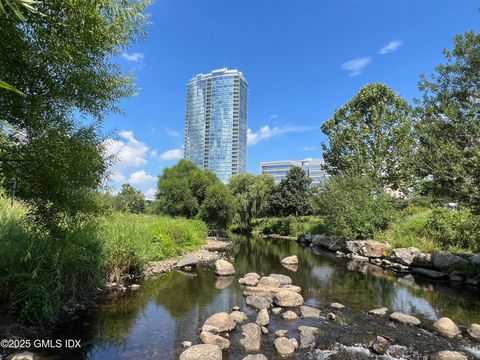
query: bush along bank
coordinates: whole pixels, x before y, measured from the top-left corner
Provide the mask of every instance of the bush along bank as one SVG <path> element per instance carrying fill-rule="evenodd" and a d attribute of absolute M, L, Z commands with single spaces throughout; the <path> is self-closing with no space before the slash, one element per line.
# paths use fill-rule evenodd
<path fill-rule="evenodd" d="M 434 279 L 450 281 L 454 283 L 475 286 L 480 286 L 480 255 L 462 254 L 455 254 L 448 251 L 444 251 L 433 253 L 422 252 L 417 247 L 399 248 L 395 248 L 390 251 L 387 243 L 369 240 L 356 240 L 348 241 L 340 240 L 324 235 L 317 235 L 305 234 L 298 237 L 297 242 L 303 246 L 320 248 L 335 252 L 338 257 L 344 257 L 358 261 L 367 261 L 379 266 L 390 269 L 396 272 L 409 272 Z"/>

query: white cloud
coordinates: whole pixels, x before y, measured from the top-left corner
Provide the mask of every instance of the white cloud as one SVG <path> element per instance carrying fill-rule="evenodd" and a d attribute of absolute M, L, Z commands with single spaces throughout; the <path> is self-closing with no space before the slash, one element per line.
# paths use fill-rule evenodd
<path fill-rule="evenodd" d="M 159 156 L 160 160 L 167 161 L 174 160 L 178 160 L 182 158 L 183 156 L 183 151 L 180 147 L 179 149 L 172 149 L 164 152 Z"/>
<path fill-rule="evenodd" d="M 109 179 L 115 182 L 121 183 L 125 182 L 126 179 L 125 176 L 120 173 L 116 172 L 112 172 L 114 173 L 110 174 Z"/>
<path fill-rule="evenodd" d="M 129 61 L 137 63 L 138 62 L 140 62 L 144 60 L 144 54 L 135 52 L 132 53 L 122 52 L 121 55 L 123 58 Z"/>
<path fill-rule="evenodd" d="M 124 140 L 116 140 L 110 139 L 106 141 L 106 153 L 108 156 L 115 155 L 117 159 L 116 168 L 136 167 L 144 166 L 147 162 L 147 153 L 149 149 L 146 144 L 135 139 L 133 132 L 124 130 L 120 132 L 120 137 Z"/>
<path fill-rule="evenodd" d="M 180 136 L 180 132 L 175 130 L 172 130 L 167 128 L 165 131 L 166 132 L 168 136 L 173 137 L 178 137 Z"/>
<path fill-rule="evenodd" d="M 312 128 L 304 126 L 291 126 L 293 125 L 279 126 L 271 127 L 267 125 L 263 125 L 257 132 L 255 132 L 248 128 L 247 135 L 247 142 L 249 145 L 253 145 L 263 140 L 289 133 L 296 132 L 303 132 L 312 130 Z"/>
<path fill-rule="evenodd" d="M 129 178 L 128 183 L 133 184 L 145 184 L 153 182 L 155 179 L 155 177 L 146 173 L 146 171 L 142 169 L 142 170 L 132 173 Z"/>
<path fill-rule="evenodd" d="M 303 147 L 303 150 L 306 151 L 313 151 L 317 149 L 317 147 L 315 146 L 309 146 L 311 147 L 306 146 L 308 147 Z"/>
<path fill-rule="evenodd" d="M 350 72 L 350 76 L 356 76 L 362 73 L 365 67 L 369 65 L 371 62 L 371 57 L 362 57 L 364 58 L 359 58 L 353 59 L 342 64 L 341 67 L 342 70 L 345 70 Z"/>
<path fill-rule="evenodd" d="M 150 151 L 150 157 L 153 157 L 154 158 L 158 156 L 158 150 L 156 149 L 154 149 Z"/>
<path fill-rule="evenodd" d="M 154 188 L 149 188 L 145 193 L 144 191 L 145 198 L 148 200 L 153 200 L 155 199 L 155 195 L 157 190 Z"/>
<path fill-rule="evenodd" d="M 402 44 L 402 42 L 397 40 L 393 40 L 395 41 L 390 41 L 387 45 L 383 46 L 378 52 L 380 55 L 384 55 L 394 51 L 398 49 Z"/>
<path fill-rule="evenodd" d="M 278 118 L 278 115 L 276 114 L 272 114 L 274 115 L 270 115 L 269 119 L 270 117 L 270 119 L 274 119 Z"/>

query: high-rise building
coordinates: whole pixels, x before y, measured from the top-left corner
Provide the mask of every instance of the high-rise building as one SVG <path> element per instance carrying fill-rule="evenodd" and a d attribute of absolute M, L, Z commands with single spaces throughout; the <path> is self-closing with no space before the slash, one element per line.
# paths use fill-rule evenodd
<path fill-rule="evenodd" d="M 311 186 L 317 186 L 323 183 L 328 177 L 327 173 L 322 167 L 325 162 L 321 159 L 306 159 L 302 160 L 287 160 L 283 161 L 261 162 L 260 167 L 261 173 L 273 176 L 275 183 L 277 184 L 281 182 L 281 180 L 285 179 L 288 172 L 292 167 L 301 167 L 312 180 Z"/>
<path fill-rule="evenodd" d="M 222 182 L 227 183 L 232 175 L 246 172 L 246 161 L 248 117 L 247 112 L 248 84 L 242 72 L 235 70 L 229 70 L 225 68 L 213 71 L 207 74 L 200 74 L 192 78 L 187 86 L 187 95 L 184 157 L 193 162 L 199 167 L 211 170 Z"/>

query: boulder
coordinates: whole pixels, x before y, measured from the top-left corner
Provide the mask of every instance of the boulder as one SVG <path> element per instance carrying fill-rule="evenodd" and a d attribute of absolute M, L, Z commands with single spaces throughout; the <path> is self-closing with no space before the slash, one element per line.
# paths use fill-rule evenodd
<path fill-rule="evenodd" d="M 445 272 L 449 272 L 453 270 L 454 266 L 455 267 L 469 266 L 469 261 L 466 260 L 459 256 L 452 254 L 448 252 L 443 252 L 441 253 L 437 253 L 433 255 L 433 264 L 434 268 L 438 269 Z"/>
<path fill-rule="evenodd" d="M 453 351 L 440 351 L 430 355 L 428 359 L 431 360 L 467 360 L 466 356 L 459 352 Z"/>
<path fill-rule="evenodd" d="M 446 337 L 452 338 L 460 334 L 461 332 L 456 325 L 450 318 L 444 317 L 436 321 L 433 325 L 433 327 L 437 332 Z"/>
<path fill-rule="evenodd" d="M 311 318 L 316 319 L 320 318 L 321 309 L 320 311 L 320 309 L 304 305 L 303 305 L 301 306 L 300 307 L 300 311 L 303 318 Z"/>
<path fill-rule="evenodd" d="M 33 353 L 28 351 L 23 351 L 25 352 L 18 353 L 14 355 L 11 359 L 12 360 L 37 360 L 38 358 L 38 356 L 37 355 Z"/>
<path fill-rule="evenodd" d="M 277 292 L 274 297 L 274 302 L 277 306 L 286 307 L 296 307 L 300 306 L 304 303 L 304 299 L 303 298 L 300 294 L 287 290 L 283 290 L 278 292 Z"/>
<path fill-rule="evenodd" d="M 467 330 L 470 337 L 474 340 L 478 342 L 480 342 L 480 325 L 478 324 L 472 324 Z"/>
<path fill-rule="evenodd" d="M 336 302 L 335 302 L 330 305 L 332 308 L 340 310 L 340 309 L 344 309 L 345 307 L 344 305 Z"/>
<path fill-rule="evenodd" d="M 245 278 L 240 278 L 238 282 L 240 283 L 238 284 L 249 286 L 255 286 L 257 285 L 259 280 L 257 278 L 253 277 L 243 277 Z"/>
<path fill-rule="evenodd" d="M 238 324 L 248 320 L 247 315 L 243 312 L 236 310 L 238 311 L 234 311 L 229 314 L 230 318 Z"/>
<path fill-rule="evenodd" d="M 198 264 L 198 261 L 194 256 L 190 255 L 186 255 L 179 260 L 176 265 L 177 268 L 182 268 L 187 266 L 194 267 Z"/>
<path fill-rule="evenodd" d="M 319 328 L 307 326 L 301 326 L 297 329 L 300 333 L 300 347 L 302 348 L 306 348 L 313 347 L 317 344 L 316 343 L 315 335 L 319 334 L 321 332 Z"/>
<path fill-rule="evenodd" d="M 201 341 L 205 344 L 210 344 L 219 346 L 222 350 L 228 349 L 230 346 L 230 342 L 229 340 L 217 335 L 211 333 L 207 331 L 202 331 L 200 335 L 200 337 Z"/>
<path fill-rule="evenodd" d="M 258 282 L 257 286 L 260 287 L 280 287 L 280 281 L 272 277 L 262 277 Z"/>
<path fill-rule="evenodd" d="M 390 315 L 390 319 L 404 324 L 415 325 L 420 325 L 421 323 L 419 319 L 415 317 L 401 313 L 402 312 L 395 312 L 391 314 Z"/>
<path fill-rule="evenodd" d="M 281 260 L 281 263 L 284 265 L 298 265 L 298 259 L 296 255 L 291 256 L 287 257 L 286 257 Z"/>
<path fill-rule="evenodd" d="M 313 239 L 313 236 L 310 234 L 302 234 L 297 238 L 297 242 L 302 245 L 305 246 L 309 246 L 311 243 Z"/>
<path fill-rule="evenodd" d="M 267 309 L 264 309 L 260 310 L 257 316 L 255 323 L 261 326 L 263 326 L 268 325 L 270 321 L 268 311 Z"/>
<path fill-rule="evenodd" d="M 282 315 L 283 319 L 288 320 L 294 320 L 298 318 L 298 315 L 294 312 L 289 310 L 289 311 L 284 312 Z"/>
<path fill-rule="evenodd" d="M 389 345 L 389 341 L 383 337 L 381 336 L 377 336 L 375 340 L 372 342 L 371 343 L 369 347 L 376 353 L 380 355 L 383 355 L 387 350 Z"/>
<path fill-rule="evenodd" d="M 212 360 L 222 360 L 222 351 L 219 346 L 210 344 L 201 344 L 192 346 L 187 349 L 180 355 L 179 360 L 203 360 L 207 359 Z"/>
<path fill-rule="evenodd" d="M 248 273 L 244 275 L 244 278 L 251 277 L 256 278 L 258 280 L 260 279 L 260 275 L 254 272 L 250 272 L 252 273 Z"/>
<path fill-rule="evenodd" d="M 368 313 L 373 315 L 382 316 L 386 315 L 387 311 L 388 313 L 388 308 L 384 307 L 382 307 L 380 308 L 374 309 L 369 311 Z"/>
<path fill-rule="evenodd" d="M 202 328 L 202 331 L 207 331 L 215 333 L 228 332 L 234 329 L 236 325 L 235 321 L 225 312 L 221 312 L 213 315 L 208 318 L 205 322 Z"/>
<path fill-rule="evenodd" d="M 278 353 L 281 357 L 287 357 L 293 355 L 294 352 L 298 346 L 297 340 L 293 339 L 289 339 L 285 337 L 279 337 L 274 341 L 274 345 Z"/>
<path fill-rule="evenodd" d="M 435 279 L 439 279 L 443 278 L 447 276 L 445 273 L 437 271 L 431 269 L 421 268 L 413 267 L 415 268 L 411 268 L 411 271 L 416 274 L 423 275 L 423 276 Z"/>
<path fill-rule="evenodd" d="M 469 258 L 470 262 L 477 266 L 480 266 L 480 255 L 474 255 Z"/>
<path fill-rule="evenodd" d="M 246 304 L 260 310 L 262 309 L 266 309 L 270 307 L 271 303 L 267 298 L 259 296 L 247 296 L 246 299 Z"/>
<path fill-rule="evenodd" d="M 354 241 L 347 241 L 346 244 L 347 249 L 351 252 L 362 256 L 372 258 L 386 257 L 387 245 L 388 244 L 369 240 L 356 240 Z"/>
<path fill-rule="evenodd" d="M 288 332 L 288 330 L 277 330 L 276 332 L 275 330 L 274 336 L 277 337 L 286 337 L 286 336 Z"/>
<path fill-rule="evenodd" d="M 280 287 L 283 289 L 284 289 L 295 292 L 300 293 L 301 291 L 301 287 L 294 285 L 284 285 Z"/>
<path fill-rule="evenodd" d="M 249 323 L 242 326 L 242 333 L 243 337 L 240 341 L 240 344 L 244 347 L 247 352 L 255 352 L 259 351 L 260 347 L 261 334 L 261 330 L 259 325 L 253 323 Z"/>
<path fill-rule="evenodd" d="M 270 274 L 269 277 L 278 280 L 280 284 L 280 286 L 286 285 L 290 285 L 292 284 L 292 280 L 289 276 L 280 274 Z"/>
<path fill-rule="evenodd" d="M 235 275 L 235 270 L 232 264 L 225 260 L 221 259 L 220 259 L 215 262 L 215 274 L 221 276 L 230 276 Z"/>
<path fill-rule="evenodd" d="M 282 312 L 282 308 L 278 307 L 276 307 L 272 309 L 272 313 L 276 315 L 280 314 Z"/>
<path fill-rule="evenodd" d="M 268 360 L 268 359 L 265 355 L 261 354 L 257 354 L 253 355 L 249 355 L 243 358 L 242 360 Z"/>
<path fill-rule="evenodd" d="M 415 255 L 411 264 L 411 266 L 427 268 L 432 268 L 433 266 L 433 261 L 432 254 L 426 253 L 419 253 Z"/>
<path fill-rule="evenodd" d="M 416 255 L 420 254 L 420 250 L 418 248 L 412 247 L 408 247 L 410 248 L 399 248 L 393 249 L 390 258 L 395 262 L 406 266 L 410 266 L 412 263 Z"/>

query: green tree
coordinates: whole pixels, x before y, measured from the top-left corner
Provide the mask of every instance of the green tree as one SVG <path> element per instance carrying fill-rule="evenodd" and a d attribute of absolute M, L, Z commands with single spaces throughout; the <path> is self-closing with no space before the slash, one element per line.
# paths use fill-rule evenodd
<path fill-rule="evenodd" d="M 310 209 L 310 197 L 312 192 L 310 186 L 312 180 L 303 169 L 297 166 L 294 166 L 288 171 L 285 179 L 282 179 L 280 183 L 273 192 L 271 200 L 271 211 L 273 215 L 282 216 L 287 216 L 292 215 L 299 216 L 308 213 Z"/>
<path fill-rule="evenodd" d="M 10 16 L 0 13 L 0 31 L 2 38 L 0 45 L 0 68 L 1 80 L 22 92 L 22 97 L 12 91 L 0 91 L 0 118 L 13 129 L 1 128 L 4 140 L 0 142 L 0 171 L 4 176 L 3 185 L 13 194 L 29 203 L 38 222 L 51 231 L 56 230 L 56 224 L 65 224 L 67 220 L 76 221 L 81 213 L 88 213 L 94 206 L 94 190 L 100 186 L 111 160 L 104 155 L 104 139 L 99 133 L 101 122 L 107 113 L 118 111 L 116 104 L 118 100 L 135 92 L 133 78 L 123 74 L 121 68 L 114 61 L 114 56 L 128 47 L 130 43 L 144 38 L 146 19 L 142 13 L 149 1 L 121 0 L 102 0 L 95 2 L 80 2 L 72 0 L 54 0 L 35 3 L 35 12 L 25 10 L 21 16 Z M 5 11 L 16 13 L 14 7 L 21 9 L 30 3 L 23 0 L 11 1 L 7 4 L 15 4 Z"/>
<path fill-rule="evenodd" d="M 200 170 L 193 162 L 183 159 L 173 166 L 165 169 L 159 177 L 158 184 L 158 191 L 156 196 L 158 204 L 157 208 L 159 212 L 174 216 L 183 216 L 189 218 L 197 216 L 199 209 L 205 198 L 208 188 L 212 185 L 219 182 L 215 175 L 206 169 Z"/>
<path fill-rule="evenodd" d="M 270 201 L 273 190 L 275 186 L 273 178 L 267 175 L 239 174 L 232 177 L 229 184 L 229 187 L 235 199 L 236 221 L 242 231 L 249 232 L 252 230 L 252 221 L 256 218 L 265 215 L 270 205 Z"/>
<path fill-rule="evenodd" d="M 200 207 L 199 214 L 199 218 L 206 223 L 210 230 L 225 230 L 232 222 L 234 215 L 234 199 L 231 193 L 227 187 L 221 183 L 217 183 L 210 186 L 207 190 L 205 199 Z"/>
<path fill-rule="evenodd" d="M 405 190 L 411 186 L 414 172 L 413 168 L 415 144 L 411 108 L 405 100 L 384 84 L 374 83 L 365 86 L 347 103 L 335 111 L 334 116 L 322 125 L 322 130 L 328 138 L 328 144 L 322 144 L 324 158 L 327 170 L 330 174 L 335 175 L 343 171 L 350 171 L 376 179 L 384 185 L 392 188 Z"/>
<path fill-rule="evenodd" d="M 420 177 L 431 179 L 433 188 L 436 197 L 450 199 L 464 204 L 472 208 L 476 213 L 480 212 L 480 35 L 473 32 L 469 32 L 455 37 L 453 51 L 445 50 L 446 63 L 436 67 L 436 73 L 429 77 L 422 76 L 420 83 L 422 97 L 418 102 L 417 130 L 419 138 L 419 145 L 417 170 Z"/>
<path fill-rule="evenodd" d="M 376 180 L 372 180 L 364 176 L 355 175 L 340 174 L 329 179 L 318 192 L 314 199 L 314 212 L 325 216 L 325 223 L 328 233 L 332 236 L 348 240 L 359 239 L 367 239 L 372 237 L 375 231 L 386 229 L 395 216 L 394 205 L 394 199 L 386 193 Z"/>
<path fill-rule="evenodd" d="M 117 210 L 124 212 L 139 213 L 143 213 L 145 210 L 145 198 L 142 192 L 136 189 L 132 186 L 127 183 L 122 185 L 122 187 L 118 194 L 115 197 L 114 203 Z"/>

